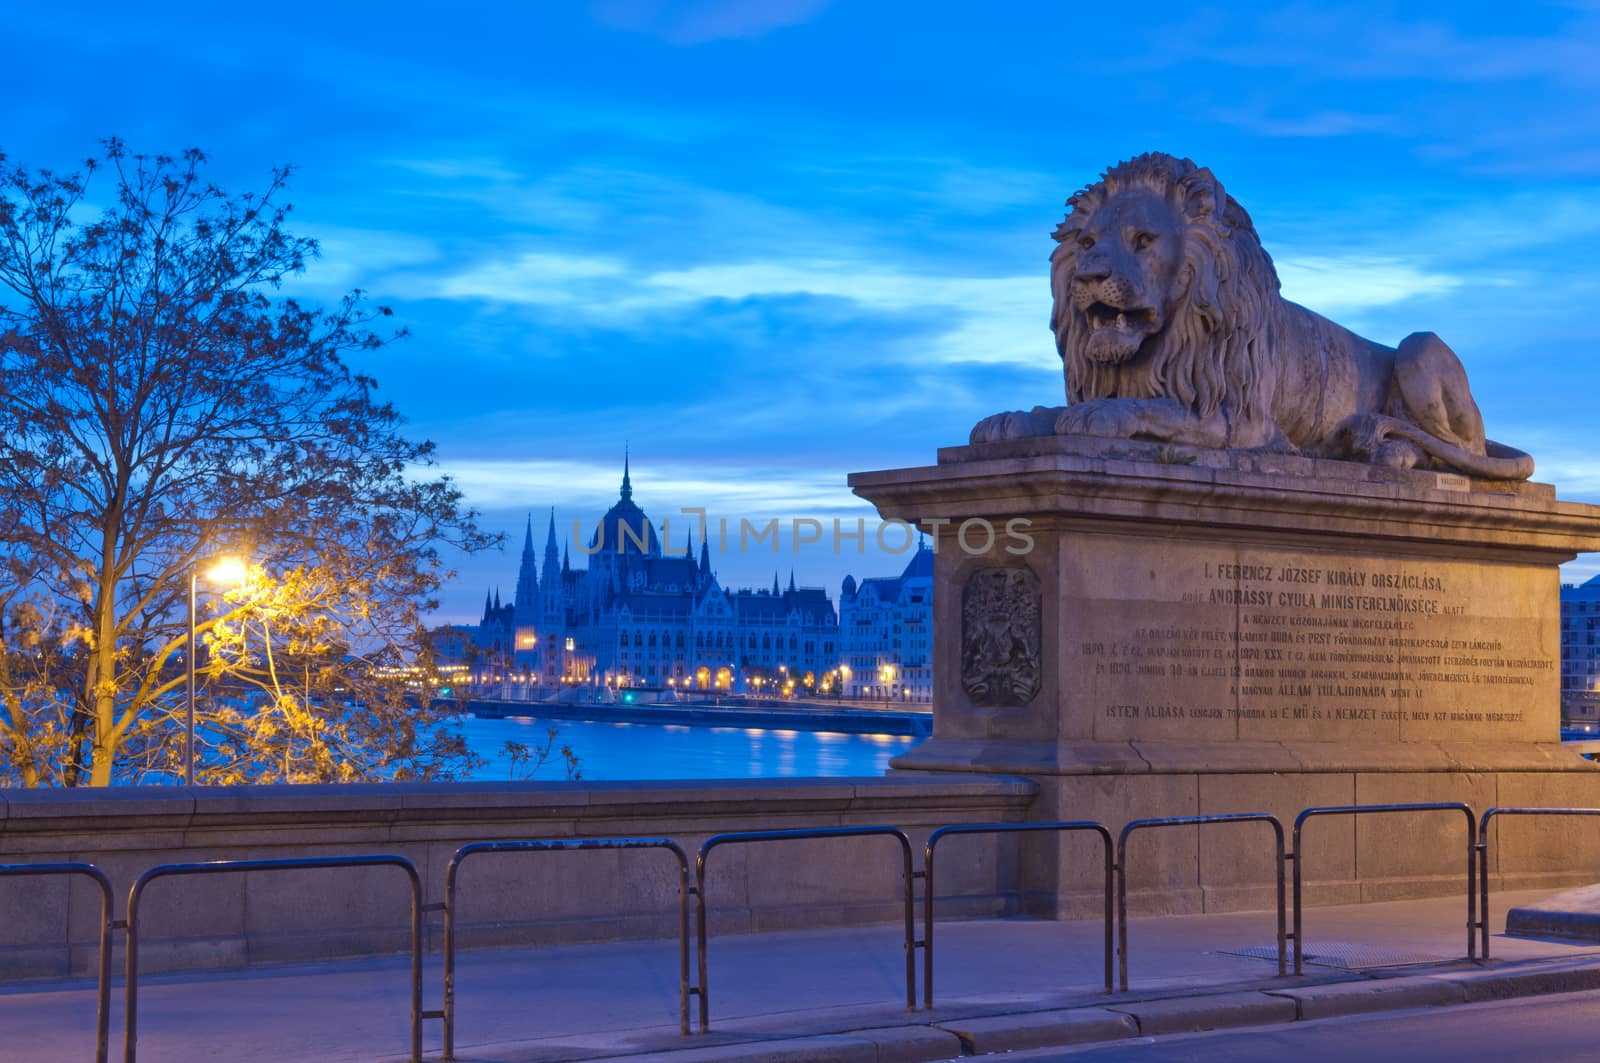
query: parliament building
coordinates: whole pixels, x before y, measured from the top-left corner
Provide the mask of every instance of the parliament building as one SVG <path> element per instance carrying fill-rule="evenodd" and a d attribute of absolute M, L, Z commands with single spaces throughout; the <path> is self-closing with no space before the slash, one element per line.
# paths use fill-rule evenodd
<path fill-rule="evenodd" d="M 792 572 L 785 590 L 775 577 L 771 590 L 730 590 L 719 585 L 703 538 L 696 558 L 690 540 L 675 554 L 635 501 L 626 459 L 619 499 L 601 519 L 580 554 L 586 555 L 584 567 L 574 567 L 571 550 L 560 546 L 552 510 L 541 559 L 536 553 L 532 519 L 528 521 L 513 600 L 503 604 L 497 593 L 486 598 L 483 616 L 475 631 L 456 629 L 463 651 L 470 642 L 477 686 L 500 686 L 504 696 L 543 700 L 570 690 L 575 697 L 636 688 L 814 696 L 835 693 L 841 662 L 838 620 L 832 603 L 822 588 L 796 587 Z"/>

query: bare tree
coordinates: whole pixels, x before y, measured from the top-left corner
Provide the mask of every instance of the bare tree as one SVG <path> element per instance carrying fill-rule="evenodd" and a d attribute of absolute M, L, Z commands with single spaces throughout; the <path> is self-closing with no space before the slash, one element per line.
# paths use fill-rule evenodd
<path fill-rule="evenodd" d="M 195 654 L 206 693 L 199 778 L 211 781 L 439 776 L 467 765 L 471 756 L 426 695 L 427 660 L 420 619 L 447 573 L 440 549 L 489 546 L 450 480 L 431 476 L 433 445 L 404 438 L 399 415 L 346 360 L 400 337 L 374 329 L 390 312 L 352 293 L 329 310 L 279 296 L 279 284 L 318 253 L 314 242 L 286 232 L 285 169 L 274 171 L 263 192 L 229 195 L 203 179 L 204 155 L 139 156 L 114 140 L 79 173 L 30 172 L 0 157 L 0 730 L 0 776 L 27 785 L 103 785 L 181 771 L 186 654 Z M 195 647 L 186 637 L 190 580 L 207 559 L 227 552 L 251 560 L 248 584 L 204 599 Z"/>

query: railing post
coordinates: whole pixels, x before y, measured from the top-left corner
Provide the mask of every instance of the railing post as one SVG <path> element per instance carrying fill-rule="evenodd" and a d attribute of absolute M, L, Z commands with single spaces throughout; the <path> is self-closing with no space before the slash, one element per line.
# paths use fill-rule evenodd
<path fill-rule="evenodd" d="M 924 854 L 924 921 L 923 944 L 924 953 L 923 994 L 924 1009 L 931 1008 L 933 1003 L 934 961 L 934 881 L 934 859 L 937 839 L 941 836 L 941 830 L 936 830 L 929 835 Z"/>
<path fill-rule="evenodd" d="M 1485 814 L 1480 824 L 1479 847 L 1479 863 L 1481 916 L 1480 921 L 1481 959 L 1486 962 L 1490 959 L 1489 892 L 1489 878 L 1487 844 L 1488 828 L 1490 820 L 1497 810 L 1491 807 Z"/>
<path fill-rule="evenodd" d="M 1273 816 L 1268 820 L 1274 832 L 1276 849 L 1276 880 L 1278 975 L 1282 978 L 1286 973 L 1285 880 L 1285 845 L 1283 825 Z"/>
<path fill-rule="evenodd" d="M 1466 846 L 1466 874 L 1468 887 L 1466 932 L 1467 936 L 1467 957 L 1469 961 L 1476 962 L 1477 953 L 1476 948 L 1475 926 L 1477 917 L 1475 861 L 1476 855 L 1474 829 L 1476 825 L 1473 816 L 1469 812 Z"/>
<path fill-rule="evenodd" d="M 1118 838 L 1116 866 L 1117 872 L 1117 925 L 1118 983 L 1120 991 L 1128 991 L 1128 954 L 1127 875 L 1126 844 L 1131 824 L 1124 827 Z"/>
<path fill-rule="evenodd" d="M 1109 993 L 1113 992 L 1113 951 L 1114 947 L 1113 932 L 1114 913 L 1113 906 L 1113 880 L 1117 870 L 1117 862 L 1113 858 L 1112 842 L 1109 830 L 1096 823 L 1103 843 L 1104 869 L 1103 896 L 1103 921 L 1104 925 L 1103 958 L 1103 971 L 1105 992 Z"/>
<path fill-rule="evenodd" d="M 706 858 L 713 838 L 702 845 L 697 854 L 696 865 L 696 913 L 699 1032 L 705 1034 L 709 1029 L 709 1012 L 708 949 L 706 888 Z"/>
<path fill-rule="evenodd" d="M 903 865 L 904 911 L 904 944 L 907 1012 L 916 1011 L 915 930 L 915 908 L 912 851 L 909 840 L 901 833 Z"/>
<path fill-rule="evenodd" d="M 420 877 L 414 866 L 407 859 L 402 866 L 409 876 L 411 891 L 411 1014 L 410 1027 L 413 1063 L 421 1063 L 422 1057 L 423 985 L 423 961 L 422 936 L 423 932 L 422 899 Z"/>
<path fill-rule="evenodd" d="M 446 868 L 444 910 L 445 916 L 442 965 L 443 992 L 442 1049 L 442 1060 L 454 1061 L 455 1005 L 455 970 L 457 894 L 456 880 L 458 869 L 466 847 L 456 849 Z"/>
<path fill-rule="evenodd" d="M 1304 950 L 1303 945 L 1303 854 L 1302 833 L 1303 817 L 1297 817 L 1293 826 L 1293 848 L 1294 858 L 1292 891 L 1293 913 L 1292 939 L 1294 943 L 1294 975 L 1299 976 L 1303 975 Z"/>

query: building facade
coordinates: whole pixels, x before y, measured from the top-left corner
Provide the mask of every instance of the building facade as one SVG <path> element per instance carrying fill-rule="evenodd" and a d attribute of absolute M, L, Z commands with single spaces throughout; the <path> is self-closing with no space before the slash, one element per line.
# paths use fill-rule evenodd
<path fill-rule="evenodd" d="M 846 698 L 867 700 L 890 700 L 926 704 L 932 702 L 933 604 L 933 552 L 921 543 L 899 577 L 863 579 L 859 584 L 849 575 L 843 581 L 839 605 L 843 664 L 839 673 Z"/>
<path fill-rule="evenodd" d="M 1600 725 L 1600 575 L 1582 584 L 1563 585 L 1560 592 L 1561 684 L 1561 716 L 1563 724 Z"/>
<path fill-rule="evenodd" d="M 559 548 L 552 510 L 541 560 L 535 552 L 532 519 L 527 525 L 514 596 L 509 604 L 490 594 L 474 640 L 480 687 L 510 687 L 513 697 L 548 698 L 568 689 L 576 696 L 638 688 L 808 695 L 830 690 L 840 659 L 838 618 L 824 589 L 797 587 L 792 572 L 785 590 L 775 574 L 771 590 L 723 589 L 711 567 L 708 545 L 703 539 L 696 558 L 691 541 L 670 554 L 659 532 L 633 498 L 630 472 L 626 460 L 619 500 L 600 520 L 580 552 L 587 563 L 575 568 L 571 550 Z"/>

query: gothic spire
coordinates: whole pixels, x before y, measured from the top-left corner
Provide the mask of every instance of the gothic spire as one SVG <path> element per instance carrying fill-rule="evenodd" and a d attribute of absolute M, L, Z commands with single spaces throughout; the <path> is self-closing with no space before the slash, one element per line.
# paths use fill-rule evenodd
<path fill-rule="evenodd" d="M 794 569 L 792 567 L 788 587 L 788 592 L 792 594 L 796 592 L 796 586 Z"/>
<path fill-rule="evenodd" d="M 522 550 L 514 600 L 516 609 L 520 611 L 534 610 L 537 606 L 538 586 L 536 557 L 533 536 L 531 514 L 529 514 L 526 525 L 524 546 Z"/>
<path fill-rule="evenodd" d="M 561 566 L 561 557 L 557 542 L 557 535 L 555 525 L 554 510 L 551 506 L 546 540 L 543 553 L 542 578 L 547 585 L 558 577 Z"/>
<path fill-rule="evenodd" d="M 625 455 L 624 474 L 621 487 L 621 500 L 626 501 L 631 499 L 632 491 L 629 472 L 629 448 L 625 442 Z"/>

